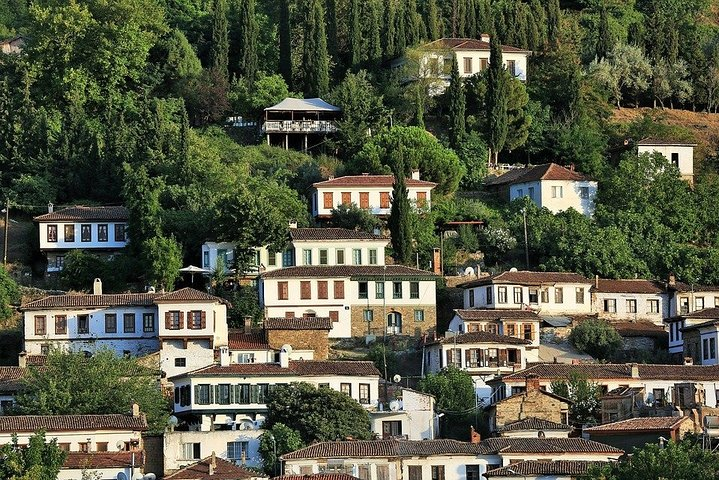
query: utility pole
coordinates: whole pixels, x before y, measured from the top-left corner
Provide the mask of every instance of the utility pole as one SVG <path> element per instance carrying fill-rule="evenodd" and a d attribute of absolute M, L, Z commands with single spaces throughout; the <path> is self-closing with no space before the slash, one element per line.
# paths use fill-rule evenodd
<path fill-rule="evenodd" d="M 6 200 L 5 214 L 4 235 L 3 266 L 7 266 L 8 243 L 9 223 L 9 216 L 10 202 L 8 197 Z"/>
<path fill-rule="evenodd" d="M 527 212 L 525 207 L 524 209 L 522 209 L 523 218 L 524 232 L 525 253 L 526 267 L 528 271 L 529 269 L 529 261 L 528 242 L 527 219 Z"/>

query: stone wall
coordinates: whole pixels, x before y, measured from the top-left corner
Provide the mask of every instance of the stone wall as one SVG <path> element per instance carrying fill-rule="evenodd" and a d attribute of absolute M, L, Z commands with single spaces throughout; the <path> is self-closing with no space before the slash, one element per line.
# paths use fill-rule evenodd
<path fill-rule="evenodd" d="M 497 427 L 516 421 L 530 417 L 534 417 L 558 423 L 565 423 L 569 405 L 565 402 L 544 393 L 538 390 L 529 390 L 528 392 L 508 398 L 496 404 L 495 422 Z"/>
<path fill-rule="evenodd" d="M 405 335 L 419 337 L 425 334 L 430 334 L 436 332 L 437 316 L 437 310 L 435 305 L 391 306 L 384 307 L 378 306 L 351 306 L 351 333 L 353 337 L 363 337 L 369 334 L 380 336 L 384 334 L 387 326 L 386 316 L 393 312 L 400 313 L 402 316 L 401 335 Z M 415 320 L 414 310 L 424 310 L 424 320 L 420 322 Z M 370 323 L 364 320 L 364 310 L 371 310 L 373 319 Z"/>
<path fill-rule="evenodd" d="M 280 350 L 283 345 L 288 344 L 297 349 L 312 349 L 314 352 L 314 360 L 327 360 L 329 352 L 328 330 L 273 330 L 266 331 L 267 338 L 270 348 L 276 350 Z"/>

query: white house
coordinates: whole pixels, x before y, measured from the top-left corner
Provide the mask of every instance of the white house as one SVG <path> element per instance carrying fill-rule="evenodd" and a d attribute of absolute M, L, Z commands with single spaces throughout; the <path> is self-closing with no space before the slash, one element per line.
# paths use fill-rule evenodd
<path fill-rule="evenodd" d="M 593 311 L 597 314 L 598 318 L 614 321 L 650 321 L 657 325 L 663 325 L 663 320 L 669 316 L 669 296 L 665 283 L 641 279 L 625 279 L 617 280 L 596 278 L 595 283 L 591 290 L 592 294 Z"/>
<path fill-rule="evenodd" d="M 464 308 L 499 309 L 530 309 L 542 315 L 558 315 L 591 314 L 590 290 L 592 281 L 576 273 L 519 271 L 513 269 L 502 273 L 485 277 L 459 285 L 464 291 Z"/>
<path fill-rule="evenodd" d="M 694 149 L 697 145 L 696 143 L 680 142 L 655 138 L 647 138 L 637 142 L 637 155 L 645 153 L 651 154 L 656 153 L 660 153 L 673 165 L 679 169 L 681 177 L 690 183 L 693 183 L 694 173 Z"/>
<path fill-rule="evenodd" d="M 341 114 L 341 108 L 330 104 L 319 98 L 298 99 L 294 98 L 286 98 L 276 105 L 265 108 L 265 120 L 261 128 L 266 137 L 267 145 L 281 146 L 286 149 L 292 148 L 298 150 L 307 151 L 321 143 L 326 135 L 331 135 L 337 131 L 337 121 Z"/>
<path fill-rule="evenodd" d="M 344 338 L 387 333 L 418 336 L 434 330 L 436 323 L 436 276 L 432 273 L 400 265 L 345 265 L 327 266 L 314 265 L 285 268 L 265 273 L 260 276 L 259 295 L 266 317 L 329 317 L 335 324 L 329 334 L 330 338 Z"/>
<path fill-rule="evenodd" d="M 436 436 L 438 419 L 434 413 L 435 401 L 435 396 L 408 388 L 392 388 L 395 399 L 390 400 L 383 396 L 382 401 L 369 411 L 371 430 L 381 439 L 400 438 L 410 440 L 432 440 Z M 380 395 L 381 395 L 384 388 L 380 386 Z"/>
<path fill-rule="evenodd" d="M 51 203 L 48 208 L 48 213 L 33 218 L 39 224 L 39 235 L 40 249 L 47 257 L 48 265 L 47 272 L 56 272 L 63 269 L 65 255 L 71 250 L 91 250 L 95 253 L 111 254 L 124 248 L 128 242 L 126 230 L 130 212 L 123 206 L 103 206 L 99 207 L 75 206 L 63 209 L 55 212 Z"/>
<path fill-rule="evenodd" d="M 568 168 L 552 163 L 511 170 L 500 176 L 488 179 L 485 183 L 486 187 L 497 192 L 503 197 L 511 201 L 523 197 L 529 197 L 539 208 L 546 208 L 552 212 L 557 213 L 571 208 L 587 216 L 591 216 L 594 211 L 594 202 L 597 191 L 597 182 L 573 170 L 573 167 Z"/>
<path fill-rule="evenodd" d="M 214 452 L 218 458 L 249 467 L 262 467 L 262 459 L 259 453 L 260 436 L 265 432 L 252 422 L 247 421 L 236 423 L 219 423 L 214 430 L 200 430 L 196 428 L 191 430 L 174 430 L 165 432 L 163 446 L 164 469 L 166 473 L 174 472 L 198 461 Z M 226 419 L 224 415 L 219 416 Z"/>
<path fill-rule="evenodd" d="M 337 177 L 313 184 L 311 194 L 312 215 L 319 219 L 326 219 L 331 217 L 331 210 L 339 206 L 354 204 L 376 215 L 385 217 L 390 215 L 394 179 L 393 175 L 374 175 L 364 174 L 362 175 Z M 431 191 L 437 185 L 432 182 L 421 180 L 419 171 L 414 171 L 411 178 L 406 179 L 406 184 L 409 200 L 419 208 L 431 208 Z"/>
<path fill-rule="evenodd" d="M 669 317 L 684 315 L 702 310 L 708 308 L 719 307 L 719 286 L 714 286 L 690 284 L 676 280 L 675 275 L 670 275 L 668 282 L 668 290 L 670 294 L 669 307 Z"/>
<path fill-rule="evenodd" d="M 175 471 L 169 470 L 164 477 L 165 480 L 221 480 L 225 479 L 238 480 L 251 480 L 268 478 L 267 476 L 258 472 L 237 464 L 238 462 L 230 461 L 219 458 L 215 453 L 208 457 L 185 466 Z"/>
<path fill-rule="evenodd" d="M 131 413 L 123 414 L 89 415 L 64 415 L 0 416 L 0 445 L 11 444 L 13 435 L 17 435 L 18 444 L 26 446 L 33 435 L 40 429 L 46 430 L 46 440 L 56 439 L 59 447 L 69 453 L 58 476 L 59 480 L 79 479 L 84 469 L 98 472 L 102 478 L 118 478 L 118 474 L 122 472 L 130 479 L 135 472 L 142 472 L 144 467 L 143 434 L 148 428 L 145 416 L 139 412 L 139 408 L 135 404 Z"/>
<path fill-rule="evenodd" d="M 533 311 L 529 310 L 457 309 L 449 325 L 448 330 L 452 335 L 457 334 L 487 332 L 492 334 L 525 340 L 529 342 L 525 347 L 528 362 L 536 362 L 538 358 L 538 348 L 540 344 L 539 330 L 542 318 Z"/>

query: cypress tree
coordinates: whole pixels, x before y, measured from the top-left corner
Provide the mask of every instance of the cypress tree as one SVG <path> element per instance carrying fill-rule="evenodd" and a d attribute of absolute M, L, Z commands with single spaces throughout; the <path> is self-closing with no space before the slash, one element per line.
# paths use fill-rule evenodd
<path fill-rule="evenodd" d="M 228 63 L 229 47 L 228 32 L 227 5 L 225 0 L 213 0 L 213 6 L 212 19 L 210 57 L 210 68 L 219 72 L 224 78 L 228 78 Z"/>
<path fill-rule="evenodd" d="M 303 70 L 304 92 L 306 97 L 323 97 L 329 92 L 329 61 L 327 49 L 327 39 L 325 33 L 325 20 L 321 0 L 311 0 L 306 13 L 304 28 L 304 36 L 302 66 Z"/>
<path fill-rule="evenodd" d="M 349 18 L 350 22 L 349 29 L 349 39 L 351 55 L 351 66 L 353 70 L 357 70 L 362 60 L 363 47 L 362 42 L 362 37 L 360 17 L 360 4 L 359 0 L 350 0 L 350 13 Z"/>
<path fill-rule="evenodd" d="M 476 0 L 476 4 L 477 32 L 478 34 L 491 32 L 492 20 L 492 13 L 491 9 L 490 0 Z"/>
<path fill-rule="evenodd" d="M 538 41 L 534 48 L 538 48 L 543 47 L 546 42 L 547 22 L 546 13 L 545 9 L 540 0 L 531 0 L 531 10 L 534 23 L 538 32 Z"/>
<path fill-rule="evenodd" d="M 598 37 L 596 47 L 596 57 L 600 60 L 606 58 L 611 50 L 611 46 L 609 29 L 608 14 L 605 2 L 603 2 L 601 6 L 599 14 Z"/>
<path fill-rule="evenodd" d="M 408 21 L 407 16 L 406 6 L 403 0 L 397 0 L 395 3 L 396 7 L 395 16 L 395 26 L 396 34 L 395 55 L 400 56 L 404 54 L 407 46 L 407 25 Z"/>
<path fill-rule="evenodd" d="M 400 264 L 409 264 L 411 261 L 411 239 L 410 220 L 409 216 L 411 208 L 408 197 L 408 191 L 406 185 L 406 170 L 404 158 L 404 149 L 401 145 L 396 152 L 396 159 L 394 167 L 394 181 L 391 210 L 388 225 L 391 235 L 391 240 L 393 251 L 395 261 Z"/>
<path fill-rule="evenodd" d="M 550 50 L 554 50 L 558 47 L 559 39 L 560 20 L 561 14 L 559 0 L 548 0 L 546 5 L 547 37 L 547 42 L 548 40 Z"/>
<path fill-rule="evenodd" d="M 457 151 L 465 134 L 465 97 L 462 80 L 460 76 L 457 59 L 456 55 L 453 55 L 451 75 L 450 76 L 450 83 L 448 88 L 449 112 L 449 134 L 450 146 Z"/>
<path fill-rule="evenodd" d="M 456 4 L 457 32 L 459 37 L 467 37 L 466 25 L 467 15 L 467 0 L 457 0 Z"/>
<path fill-rule="evenodd" d="M 465 35 L 469 38 L 477 38 L 478 34 L 477 27 L 477 20 L 476 11 L 475 0 L 466 0 L 466 12 L 465 31 Z"/>
<path fill-rule="evenodd" d="M 421 39 L 421 28 L 420 24 L 422 20 L 418 12 L 416 0 L 405 0 L 404 14 L 406 19 L 405 36 L 405 46 L 413 46 L 418 44 Z"/>
<path fill-rule="evenodd" d="M 258 69 L 257 42 L 259 31 L 257 20 L 255 16 L 255 0 L 241 0 L 239 15 L 239 73 L 247 78 L 252 82 L 256 77 Z"/>
<path fill-rule="evenodd" d="M 440 14 L 437 4 L 437 0 L 428 0 L 426 18 L 427 16 L 427 25 L 428 35 L 430 40 L 436 40 L 442 37 L 441 20 L 442 20 Z"/>
<path fill-rule="evenodd" d="M 384 28 L 383 33 L 383 45 L 385 58 L 392 58 L 397 56 L 397 48 L 396 31 L 394 27 L 396 12 L 394 3 L 392 0 L 388 0 L 386 4 Z"/>
<path fill-rule="evenodd" d="M 499 153 L 504 147 L 508 131 L 508 74 L 503 66 L 501 46 L 496 35 L 492 35 L 490 41 L 490 60 L 488 72 L 486 98 L 488 133 L 488 145 L 490 149 L 491 163 L 497 166 Z"/>
<path fill-rule="evenodd" d="M 289 5 L 290 0 L 280 0 L 279 11 L 279 71 L 289 88 L 292 89 L 292 62 L 291 31 Z"/>
<path fill-rule="evenodd" d="M 367 22 L 365 36 L 366 50 L 369 64 L 375 67 L 379 65 L 382 57 L 381 30 L 381 8 L 379 0 L 370 0 L 368 3 L 369 12 L 368 13 L 369 22 Z"/>
<path fill-rule="evenodd" d="M 326 17 L 328 49 L 329 54 L 336 62 L 338 58 L 338 37 L 337 14 L 337 0 L 326 0 Z"/>

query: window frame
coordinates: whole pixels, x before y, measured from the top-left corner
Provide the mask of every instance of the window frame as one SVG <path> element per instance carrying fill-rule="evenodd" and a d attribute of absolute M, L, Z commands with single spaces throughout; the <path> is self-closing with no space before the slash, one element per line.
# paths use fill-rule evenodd
<path fill-rule="evenodd" d="M 92 225 L 90 224 L 82 224 L 80 225 L 81 237 L 81 242 L 83 243 L 87 243 L 92 242 Z"/>
<path fill-rule="evenodd" d="M 47 315 L 34 315 L 34 334 L 43 336 L 47 334 Z"/>
<path fill-rule="evenodd" d="M 63 232 L 64 234 L 63 238 L 65 243 L 74 243 L 75 241 L 75 225 L 73 224 L 64 224 Z"/>
<path fill-rule="evenodd" d="M 144 312 L 143 315 L 143 332 L 148 333 L 154 332 L 155 328 L 154 323 L 155 317 L 154 313 L 150 312 Z M 148 319 L 150 320 L 149 323 L 149 329 L 148 326 Z"/>
<path fill-rule="evenodd" d="M 136 313 L 123 313 L 123 333 L 136 333 Z"/>
<path fill-rule="evenodd" d="M 366 281 L 362 281 L 358 282 L 358 299 L 368 299 L 368 282 Z"/>
<path fill-rule="evenodd" d="M 392 298 L 395 299 L 402 299 L 403 297 L 403 282 L 401 281 L 393 281 L 392 284 L 393 284 L 392 291 Z"/>
<path fill-rule="evenodd" d="M 410 299 L 418 299 L 420 298 L 420 294 L 419 281 L 411 281 L 409 282 L 410 286 Z"/>
<path fill-rule="evenodd" d="M 105 329 L 105 333 L 117 333 L 117 313 L 105 313 L 104 316 Z"/>
<path fill-rule="evenodd" d="M 76 318 L 77 326 L 77 334 L 89 334 L 90 332 L 89 319 L 89 315 L 85 314 L 78 314 Z M 82 327 L 81 329 L 81 325 L 85 325 Z"/>
<path fill-rule="evenodd" d="M 50 243 L 57 243 L 58 241 L 58 225 L 56 224 L 49 224 L 48 223 L 46 232 L 47 238 L 47 242 Z"/>

